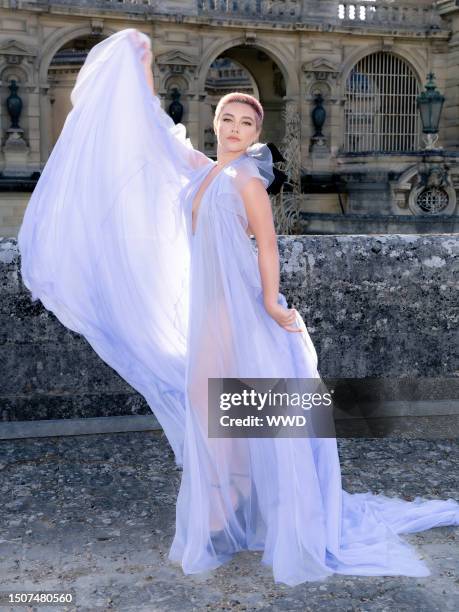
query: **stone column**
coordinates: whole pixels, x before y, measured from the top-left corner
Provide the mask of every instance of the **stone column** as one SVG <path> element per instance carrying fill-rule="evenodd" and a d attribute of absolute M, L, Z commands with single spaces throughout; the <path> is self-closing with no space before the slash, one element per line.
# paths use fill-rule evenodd
<path fill-rule="evenodd" d="M 448 12 L 451 19 L 450 24 L 452 35 L 448 45 L 449 51 L 446 62 L 447 66 L 446 73 L 446 81 L 444 93 L 446 99 L 444 104 L 442 120 L 444 127 L 444 142 L 440 143 L 446 148 L 459 149 L 459 44 L 459 6 L 453 6 L 452 1 L 448 6 Z"/>

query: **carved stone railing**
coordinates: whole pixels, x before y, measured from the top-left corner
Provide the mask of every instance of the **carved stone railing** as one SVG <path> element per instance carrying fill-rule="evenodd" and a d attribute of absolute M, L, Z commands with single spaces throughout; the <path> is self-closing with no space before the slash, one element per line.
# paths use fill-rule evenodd
<path fill-rule="evenodd" d="M 264 20 L 290 20 L 297 21 L 301 18 L 303 0 L 197 0 L 198 14 L 213 17 L 221 16 L 243 18 L 256 18 Z"/>
<path fill-rule="evenodd" d="M 349 1 L 337 2 L 338 8 L 338 18 L 342 23 L 347 25 L 351 24 L 360 25 L 371 26 L 375 25 L 380 26 L 395 25 L 407 27 L 432 26 L 441 25 L 441 19 L 439 15 L 433 7 L 431 2 L 427 7 L 426 3 L 420 2 L 417 5 L 410 2 L 395 2 L 388 0 L 362 0 L 360 1 Z"/>
<path fill-rule="evenodd" d="M 381 26 L 426 27 L 441 25 L 441 18 L 431 3 L 424 0 L 415 1 L 373 0 L 348 1 L 330 0 L 197 0 L 198 15 L 213 17 L 223 16 L 236 18 L 255 18 L 266 21 L 292 21 L 309 22 L 320 21 L 324 23 L 339 23 L 349 25 Z"/>
<path fill-rule="evenodd" d="M 171 13 L 167 9 L 166 3 L 161 0 L 78 0 L 78 3 L 74 0 L 4 0 L 0 0 L 0 4 L 3 8 L 26 9 L 30 6 L 47 8 L 53 6 L 64 6 L 79 12 L 84 8 L 93 9 L 98 9 L 129 13 Z M 195 5 L 196 0 L 187 3 L 183 2 L 177 13 L 184 14 L 196 14 Z"/>
<path fill-rule="evenodd" d="M 129 13 L 158 14 L 170 16 L 190 16 L 205 19 L 232 19 L 264 22 L 285 23 L 315 23 L 337 25 L 375 27 L 431 28 L 441 26 L 442 20 L 433 3 L 426 0 L 403 0 L 399 1 L 389 0 L 291 0 L 80 0 L 76 4 L 74 0 L 0 0 L 0 7 L 17 9 L 31 7 L 42 7 L 46 10 L 50 6 L 63 6 L 80 11 L 85 8 Z"/>

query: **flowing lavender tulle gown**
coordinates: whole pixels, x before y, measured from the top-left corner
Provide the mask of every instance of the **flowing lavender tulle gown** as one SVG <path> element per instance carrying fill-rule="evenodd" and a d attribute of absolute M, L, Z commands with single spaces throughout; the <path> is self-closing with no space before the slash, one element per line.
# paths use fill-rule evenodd
<path fill-rule="evenodd" d="M 247 220 L 240 190 L 254 176 L 267 186 L 273 178 L 267 147 L 258 143 L 224 167 L 213 179 L 202 196 L 193 236 L 191 212 L 193 198 L 214 162 L 192 147 L 181 124 L 175 125 L 148 89 L 131 28 L 111 36 L 91 49 L 71 94 L 73 107 L 28 205 L 18 239 L 22 258 L 22 278 L 29 290 L 69 328 L 84 335 L 97 354 L 144 396 L 161 424 L 183 471 L 176 509 L 176 529 L 169 556 L 188 574 L 217 567 L 242 549 L 263 551 L 262 562 L 271 566 L 275 581 L 292 585 L 311 580 L 322 580 L 331 574 L 428 576 L 429 568 L 398 534 L 459 523 L 459 504 L 453 500 L 403 500 L 370 493 L 350 494 L 342 490 L 339 460 L 335 438 L 207 438 L 207 377 L 318 377 L 316 352 L 301 317 L 302 334 L 283 330 L 264 310 L 256 252 L 246 232 Z M 285 296 L 279 294 L 279 302 L 286 306 Z"/>

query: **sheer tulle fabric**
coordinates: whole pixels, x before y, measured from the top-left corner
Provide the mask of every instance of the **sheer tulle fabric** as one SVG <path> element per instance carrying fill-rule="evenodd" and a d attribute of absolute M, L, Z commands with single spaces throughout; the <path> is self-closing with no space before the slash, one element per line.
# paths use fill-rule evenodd
<path fill-rule="evenodd" d="M 73 108 L 30 201 L 19 236 L 24 284 L 64 325 L 84 335 L 97 353 L 145 397 L 164 430 L 183 472 L 177 503 L 175 535 L 169 555 L 188 574 L 215 568 L 243 549 L 263 551 L 262 562 L 272 566 L 275 581 L 293 585 L 310 580 L 322 580 L 331 574 L 428 576 L 428 568 L 398 535 L 459 522 L 458 502 L 416 498 L 410 502 L 369 492 L 352 495 L 343 490 L 335 438 L 250 438 L 216 439 L 207 437 L 207 378 L 212 377 L 319 378 L 316 351 L 300 316 L 301 334 L 284 331 L 264 310 L 256 250 L 246 232 L 247 220 L 240 192 L 246 181 L 255 178 L 267 186 L 273 177 L 265 147 L 258 144 L 219 171 L 203 193 L 192 235 L 191 210 L 194 195 L 214 162 L 192 148 L 182 125 L 175 126 L 146 85 L 132 28 L 111 36 L 91 50 L 72 93 Z M 278 302 L 288 305 L 280 292 Z"/>

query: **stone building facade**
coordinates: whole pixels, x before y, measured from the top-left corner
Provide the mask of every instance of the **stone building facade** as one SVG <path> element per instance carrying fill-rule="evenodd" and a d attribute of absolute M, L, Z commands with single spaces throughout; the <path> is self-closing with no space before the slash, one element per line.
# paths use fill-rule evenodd
<path fill-rule="evenodd" d="M 216 150 L 211 128 L 213 111 L 220 95 L 232 89 L 250 91 L 260 99 L 267 115 L 261 140 L 276 143 L 287 160 L 281 167 L 289 174 L 291 190 L 273 198 L 279 233 L 430 233 L 456 231 L 459 214 L 456 199 L 459 189 L 459 3 L 453 0 L 363 0 L 357 1 L 313 0 L 4 0 L 0 1 L 0 136 L 0 236 L 16 236 L 31 191 L 56 141 L 70 108 L 70 92 L 87 53 L 95 43 L 123 28 L 134 27 L 151 36 L 155 60 L 153 68 L 156 89 L 166 111 L 174 99 L 194 146 L 213 156 Z M 416 100 L 431 71 L 445 99 L 437 145 L 433 150 L 425 150 Z"/>

